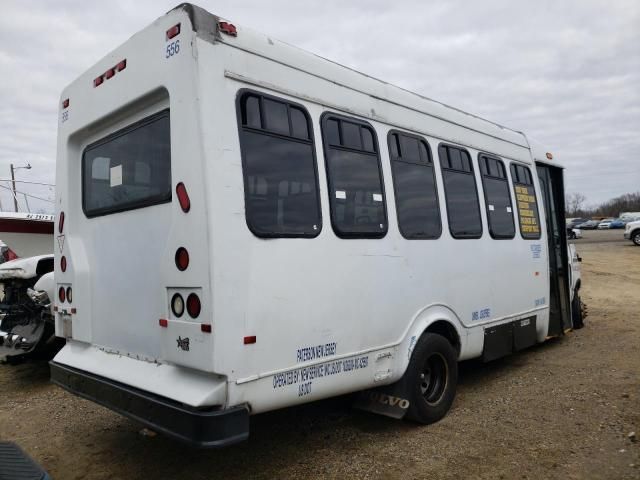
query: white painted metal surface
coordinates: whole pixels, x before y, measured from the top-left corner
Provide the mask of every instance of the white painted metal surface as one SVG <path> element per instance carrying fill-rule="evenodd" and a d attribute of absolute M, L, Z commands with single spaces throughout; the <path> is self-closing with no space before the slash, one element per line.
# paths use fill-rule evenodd
<path fill-rule="evenodd" d="M 436 169 L 444 234 L 437 240 L 413 241 L 402 238 L 398 229 L 386 136 L 392 127 L 424 136 L 435 154 L 441 140 L 465 146 L 475 162 L 480 151 L 498 155 L 508 164 L 515 161 L 530 166 L 538 194 L 539 221 L 544 226 L 544 212 L 530 147 L 525 135 L 390 85 L 239 26 L 237 37 L 193 33 L 185 10 L 173 10 L 111 53 L 65 89 L 60 100 L 70 99 L 70 107 L 61 110 L 59 123 L 56 206 L 67 217 L 57 244 L 56 266 L 64 254 L 68 262 L 67 272 L 56 272 L 58 285 L 73 285 L 74 301 L 59 308 L 77 307 L 77 314 L 57 314 L 57 333 L 62 334 L 63 317 L 72 321 L 72 337 L 55 361 L 195 406 L 249 404 L 254 413 L 393 382 L 401 378 L 417 339 L 432 322 L 447 321 L 460 339 L 460 360 L 475 357 L 482 353 L 484 328 L 536 314 L 538 341 L 547 336 L 549 283 L 546 233 L 538 240 L 493 240 L 488 233 L 483 194 L 479 195 L 484 234 L 479 240 L 455 240 L 448 231 L 441 173 Z M 247 229 L 235 100 L 242 87 L 262 91 L 305 105 L 313 122 L 323 222 L 322 232 L 315 239 L 258 239 Z M 170 109 L 173 202 L 87 219 L 82 210 L 81 157 L 86 146 L 128 125 L 166 108 Z M 319 118 L 324 111 L 339 112 L 369 121 L 378 134 L 390 229 L 383 239 L 343 240 L 332 232 Z M 199 292 L 203 310 L 197 320 L 171 318 L 169 303 L 175 289 Z M 180 53 L 168 55 L 165 31 L 180 22 Z M 178 181 L 186 184 L 192 205 L 187 215 L 181 211 L 174 190 Z M 173 255 L 179 246 L 187 247 L 192 262 L 185 272 L 177 271 Z M 126 57 L 126 69 L 94 88 L 93 80 Z M 177 339 L 190 338 L 189 351 L 177 348 Z M 201 332 L 200 323 L 211 323 L 212 333 Z M 247 336 L 256 336 L 255 344 L 243 344 Z M 476 166 L 476 179 L 480 193 L 483 186 Z M 168 328 L 159 327 L 159 319 L 168 319 Z M 478 311 L 488 312 L 484 319 L 476 319 Z"/>

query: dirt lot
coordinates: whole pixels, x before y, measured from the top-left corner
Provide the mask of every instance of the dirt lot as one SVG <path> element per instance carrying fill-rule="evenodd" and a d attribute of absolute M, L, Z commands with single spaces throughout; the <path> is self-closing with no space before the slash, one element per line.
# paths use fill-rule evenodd
<path fill-rule="evenodd" d="M 81 400 L 48 383 L 48 366 L 35 361 L 17 366 L 0 365 L 0 438 L 16 441 L 57 479 L 214 478 L 484 478 L 639 479 L 640 471 L 640 248 L 621 240 L 622 231 L 585 233 L 585 238 L 576 242 L 583 260 L 583 300 L 588 304 L 589 314 L 585 328 L 512 357 L 485 365 L 474 362 L 462 364 L 458 394 L 451 413 L 437 425 L 418 426 L 351 410 L 345 397 L 253 417 L 250 442 L 221 451 L 197 451 L 162 437 L 140 435 L 140 426 L 88 401 Z M 633 431 L 639 436 L 635 442 L 627 436 Z"/>

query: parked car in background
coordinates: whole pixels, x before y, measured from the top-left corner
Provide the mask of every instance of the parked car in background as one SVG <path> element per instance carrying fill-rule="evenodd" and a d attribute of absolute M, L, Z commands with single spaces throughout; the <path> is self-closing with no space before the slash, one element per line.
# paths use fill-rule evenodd
<path fill-rule="evenodd" d="M 583 238 L 582 233 L 580 229 L 567 227 L 567 238 L 570 239 L 578 239 Z"/>
<path fill-rule="evenodd" d="M 592 229 L 596 229 L 601 221 L 595 220 L 589 220 L 585 222 L 577 225 L 575 225 L 575 228 L 591 230 Z"/>
<path fill-rule="evenodd" d="M 633 241 L 634 245 L 640 246 L 640 220 L 634 221 L 626 223 L 624 234 L 624 238 Z"/>
<path fill-rule="evenodd" d="M 608 229 L 610 228 L 610 224 L 616 219 L 610 218 L 606 219 L 604 219 L 599 222 L 597 228 L 600 229 Z"/>
<path fill-rule="evenodd" d="M 587 218 L 572 218 L 574 219 L 570 219 L 567 223 L 567 228 L 575 228 L 576 226 L 586 222 L 590 220 Z"/>
<path fill-rule="evenodd" d="M 620 229 L 625 228 L 625 226 L 627 222 L 621 218 L 617 218 L 610 222 L 609 227 L 611 229 Z"/>

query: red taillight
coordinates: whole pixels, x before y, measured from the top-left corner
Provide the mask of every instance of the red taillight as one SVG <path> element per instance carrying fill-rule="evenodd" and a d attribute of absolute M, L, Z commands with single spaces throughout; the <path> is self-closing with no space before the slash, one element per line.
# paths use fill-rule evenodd
<path fill-rule="evenodd" d="M 255 344 L 257 339 L 256 336 L 245 336 L 244 339 L 244 344 Z"/>
<path fill-rule="evenodd" d="M 66 290 L 66 297 L 68 302 L 71 303 L 72 303 L 72 288 L 70 285 Z"/>
<path fill-rule="evenodd" d="M 127 63 L 126 59 L 125 59 L 121 61 L 116 65 L 115 69 L 119 72 L 125 69 L 127 64 Z"/>
<path fill-rule="evenodd" d="M 159 325 L 164 328 L 167 328 L 168 326 L 168 320 L 166 319 L 159 319 Z"/>
<path fill-rule="evenodd" d="M 7 247 L 7 249 L 5 252 L 5 261 L 8 261 L 18 259 L 19 257 L 14 251 Z"/>
<path fill-rule="evenodd" d="M 95 88 L 101 85 L 104 81 L 104 79 L 102 75 L 94 79 L 93 83 Z"/>
<path fill-rule="evenodd" d="M 182 209 L 186 214 L 190 209 L 190 199 L 185 186 L 181 181 L 176 187 L 176 191 L 180 205 Z"/>
<path fill-rule="evenodd" d="M 112 78 L 115 74 L 115 70 L 113 67 L 105 72 L 105 76 L 107 80 L 108 79 Z"/>
<path fill-rule="evenodd" d="M 177 24 L 166 31 L 166 39 L 168 40 L 173 38 L 176 36 L 180 33 L 180 24 Z"/>
<path fill-rule="evenodd" d="M 211 333 L 212 329 L 212 328 L 211 324 L 201 324 L 201 331 L 205 333 Z"/>
<path fill-rule="evenodd" d="M 65 289 L 64 287 L 60 287 L 59 290 L 59 301 L 64 304 L 66 296 Z"/>
<path fill-rule="evenodd" d="M 224 21 L 220 21 L 219 24 L 220 31 L 234 37 L 237 36 L 237 30 L 235 26 L 234 25 Z"/>
<path fill-rule="evenodd" d="M 195 293 L 191 293 L 187 298 L 187 311 L 191 317 L 195 319 L 199 316 L 201 309 L 201 305 L 199 297 Z"/>
<path fill-rule="evenodd" d="M 186 270 L 189 264 L 189 255 L 187 251 L 183 246 L 177 249 L 175 256 L 175 261 L 177 268 L 181 271 Z"/>
<path fill-rule="evenodd" d="M 67 266 L 67 261 L 65 256 L 62 256 L 60 260 L 60 267 L 62 272 L 66 272 Z"/>
<path fill-rule="evenodd" d="M 69 99 L 65 99 L 62 104 L 63 109 L 64 109 L 68 108 L 70 103 Z"/>
<path fill-rule="evenodd" d="M 59 233 L 61 233 L 63 232 L 65 216 L 64 212 L 60 212 L 59 219 L 59 223 L 58 227 Z"/>

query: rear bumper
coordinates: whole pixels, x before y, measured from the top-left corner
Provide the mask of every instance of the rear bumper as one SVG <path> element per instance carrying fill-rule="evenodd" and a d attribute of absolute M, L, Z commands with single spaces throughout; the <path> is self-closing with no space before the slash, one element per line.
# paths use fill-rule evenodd
<path fill-rule="evenodd" d="M 207 410 L 191 408 L 175 401 L 96 375 L 52 361 L 50 365 L 51 369 L 51 382 L 77 395 L 107 407 L 125 416 L 140 422 L 154 430 L 197 447 L 212 448 L 222 447 L 246 440 L 249 434 L 249 414 L 247 408 L 241 406 L 223 410 Z"/>

